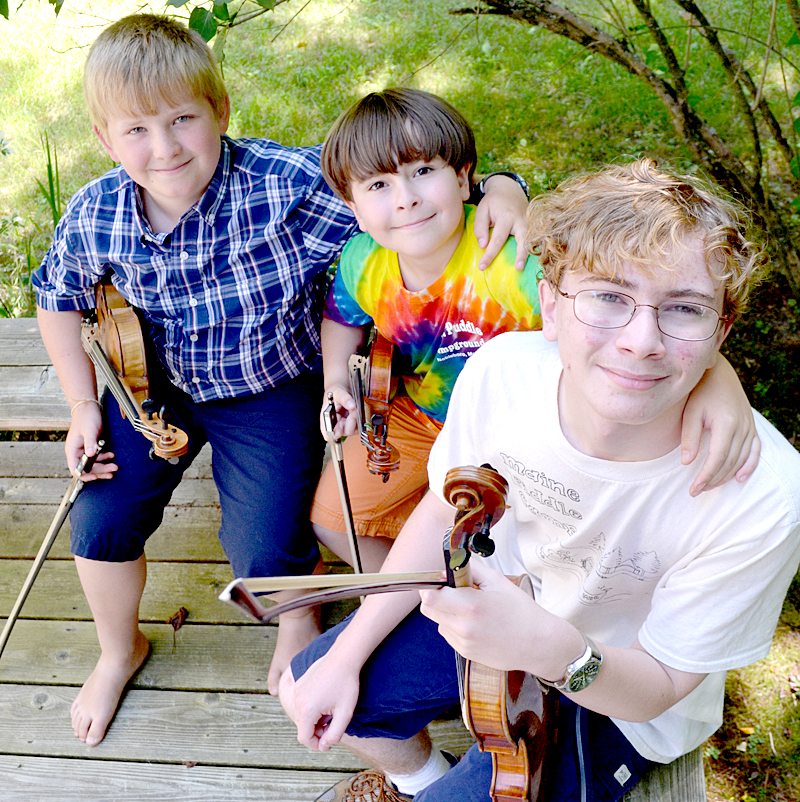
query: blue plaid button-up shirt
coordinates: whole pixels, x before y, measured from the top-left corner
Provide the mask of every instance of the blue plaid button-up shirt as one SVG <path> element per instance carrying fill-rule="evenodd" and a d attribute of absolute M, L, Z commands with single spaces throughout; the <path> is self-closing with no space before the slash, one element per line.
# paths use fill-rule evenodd
<path fill-rule="evenodd" d="M 326 185 L 319 170 L 319 148 L 286 148 L 268 140 L 234 140 L 223 136 L 220 163 L 206 193 L 169 234 L 153 233 L 144 215 L 138 187 L 120 166 L 83 188 L 72 198 L 55 232 L 53 244 L 32 278 L 39 306 L 52 311 L 94 308 L 94 286 L 108 270 L 120 294 L 147 315 L 155 347 L 174 384 L 199 401 L 247 395 L 275 386 L 306 371 L 321 368 L 319 332 L 321 278 L 355 228 L 354 216 Z"/>

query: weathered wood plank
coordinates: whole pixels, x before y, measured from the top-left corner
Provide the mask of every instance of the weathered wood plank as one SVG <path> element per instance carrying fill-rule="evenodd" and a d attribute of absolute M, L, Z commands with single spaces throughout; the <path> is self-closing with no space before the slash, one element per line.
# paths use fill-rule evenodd
<path fill-rule="evenodd" d="M 311 754 L 297 742 L 295 728 L 283 711 L 278 700 L 266 694 L 216 693 L 128 690 L 104 741 L 90 749 L 75 738 L 69 725 L 69 709 L 77 689 L 49 686 L 0 684 L 0 754 L 124 760 L 134 754 L 139 761 L 166 763 L 196 762 L 204 765 L 269 767 L 276 768 L 308 767 L 344 771 L 360 768 L 362 764 L 343 747 L 335 747 L 329 752 Z M 430 733 L 437 743 L 461 754 L 473 741 L 459 720 L 434 723 Z"/>
<path fill-rule="evenodd" d="M 92 749 L 75 738 L 70 725 L 69 709 L 78 689 L 53 686 L 0 684 L 0 754 L 34 755 L 102 759 L 127 759 L 134 755 L 138 761 L 179 763 L 190 762 L 221 766 L 263 766 L 287 768 L 315 763 L 315 767 L 345 770 L 359 767 L 360 763 L 342 747 L 309 760 L 305 748 L 297 743 L 295 729 L 283 711 L 278 700 L 266 694 L 131 690 L 126 693 L 116 717 L 102 743 Z"/>
<path fill-rule="evenodd" d="M 0 443 L 0 475 L 9 478 L 50 478 L 61 479 L 67 484 L 70 478 L 67 468 L 63 442 L 4 442 Z M 206 479 L 213 482 L 211 467 L 211 446 L 205 445 L 185 474 L 185 479 Z M 60 502 L 60 497 L 52 499 L 54 503 Z"/>
<path fill-rule="evenodd" d="M 164 519 L 158 530 L 147 542 L 146 551 L 148 561 L 187 561 L 227 562 L 217 536 L 221 520 L 219 510 L 215 507 L 190 507 L 168 506 L 165 511 Z M 20 505 L 0 503 L 0 551 L 4 557 L 32 559 L 36 555 L 41 544 L 57 511 L 57 505 Z M 51 549 L 49 559 L 70 559 L 70 525 L 67 519 Z"/>
<path fill-rule="evenodd" d="M 70 421 L 69 409 L 53 366 L 20 366 L 18 367 L 0 367 L 0 430 L 21 431 L 37 430 L 56 431 L 68 430 Z"/>
<path fill-rule="evenodd" d="M 194 624 L 188 622 L 176 633 L 169 624 L 143 624 L 142 629 L 151 642 L 151 653 L 131 684 L 134 688 L 187 690 L 252 692 L 266 689 L 268 666 L 273 654 L 277 627 L 239 625 L 217 626 Z M 92 671 L 100 653 L 93 623 L 78 621 L 35 621 L 21 620 L 16 623 L 0 661 L 0 683 L 80 686 Z M 0 627 L 6 622 L 1 618 Z"/>
<path fill-rule="evenodd" d="M 2 476 L 0 480 L 0 504 L 46 504 L 59 503 L 67 489 L 70 480 L 68 476 L 64 479 L 52 479 L 48 478 L 36 479 L 24 477 L 20 478 Z M 218 494 L 214 483 L 206 480 L 185 478 L 178 486 L 172 496 L 171 504 L 181 506 L 213 507 L 219 504 Z"/>
<path fill-rule="evenodd" d="M 668 765 L 655 767 L 643 777 L 634 789 L 624 797 L 623 802 L 708 802 L 701 747 Z"/>
<path fill-rule="evenodd" d="M 148 567 L 148 580 L 140 610 L 140 620 L 149 623 L 164 623 L 182 606 L 188 610 L 193 621 L 199 623 L 243 623 L 244 616 L 229 605 L 219 601 L 217 596 L 233 577 L 230 567 L 224 564 L 190 563 L 151 563 Z M 90 613 L 73 564 L 69 561 L 47 560 L 22 610 L 22 617 L 28 619 L 51 619 L 90 620 Z M 0 560 L 0 574 L 3 578 L 0 588 L 0 611 L 10 610 L 30 569 L 30 562 L 26 560 Z"/>
<path fill-rule="evenodd" d="M 49 366 L 51 362 L 41 338 L 36 318 L 8 318 L 0 321 L 0 366 L 28 366 L 32 365 Z"/>
<path fill-rule="evenodd" d="M 102 760 L 86 760 L 79 762 L 57 758 L 0 756 L 0 773 L 2 777 L 3 799 L 7 802 L 123 802 L 250 802 L 308 802 L 348 774 L 317 771 L 287 771 L 267 769 L 148 764 Z"/>

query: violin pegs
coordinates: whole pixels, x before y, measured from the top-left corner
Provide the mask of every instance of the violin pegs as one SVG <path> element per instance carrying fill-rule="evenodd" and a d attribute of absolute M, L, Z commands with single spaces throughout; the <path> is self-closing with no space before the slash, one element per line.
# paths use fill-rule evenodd
<path fill-rule="evenodd" d="M 484 557 L 489 557 L 495 552 L 495 543 L 489 535 L 482 532 L 478 532 L 473 535 L 470 540 L 469 547 L 470 550 L 479 554 Z"/>

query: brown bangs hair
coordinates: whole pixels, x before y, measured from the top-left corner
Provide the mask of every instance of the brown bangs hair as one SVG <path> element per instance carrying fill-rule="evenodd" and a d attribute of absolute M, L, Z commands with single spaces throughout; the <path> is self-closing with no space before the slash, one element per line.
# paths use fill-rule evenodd
<path fill-rule="evenodd" d="M 348 201 L 352 201 L 351 182 L 364 180 L 373 175 L 395 173 L 400 165 L 420 160 L 425 161 L 440 157 L 457 172 L 466 167 L 471 182 L 477 158 L 474 136 L 465 118 L 452 106 L 441 98 L 420 90 L 401 88 L 392 88 L 368 94 L 344 112 L 328 132 L 322 149 L 321 166 L 325 179 L 338 195 Z"/>
<path fill-rule="evenodd" d="M 133 116 L 156 113 L 162 104 L 176 105 L 187 96 L 206 99 L 219 119 L 223 116 L 227 95 L 216 59 L 201 36 L 175 20 L 165 16 L 143 14 L 126 17 L 111 25 L 100 34 L 91 47 L 84 70 L 84 91 L 91 120 L 102 131 L 106 131 L 109 117 L 114 114 Z"/>
<path fill-rule="evenodd" d="M 663 171 L 649 158 L 627 164 L 609 166 L 599 172 L 580 175 L 566 181 L 553 191 L 534 198 L 529 207 L 526 246 L 531 253 L 539 256 L 544 276 L 556 288 L 564 271 L 585 271 L 608 278 L 620 277 L 624 263 L 632 263 L 652 277 L 662 270 L 673 271 L 678 267 L 681 254 L 691 247 L 691 239 L 699 238 L 703 244 L 709 274 L 723 283 L 725 290 L 723 314 L 734 317 L 741 312 L 749 292 L 766 261 L 764 250 L 747 237 L 748 216 L 743 208 L 710 184 L 696 177 Z"/>

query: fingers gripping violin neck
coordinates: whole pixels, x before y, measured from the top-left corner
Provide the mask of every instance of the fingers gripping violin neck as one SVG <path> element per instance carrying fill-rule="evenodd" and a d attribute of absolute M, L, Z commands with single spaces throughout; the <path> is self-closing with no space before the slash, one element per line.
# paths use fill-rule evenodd
<path fill-rule="evenodd" d="M 137 431 L 151 442 L 151 455 L 174 462 L 188 451 L 188 438 L 185 432 L 166 422 L 166 408 L 158 407 L 149 397 L 149 384 L 144 342 L 140 323 L 135 311 L 106 278 L 97 285 L 95 319 L 85 320 L 81 335 L 83 347 L 119 404 L 122 413 Z"/>

